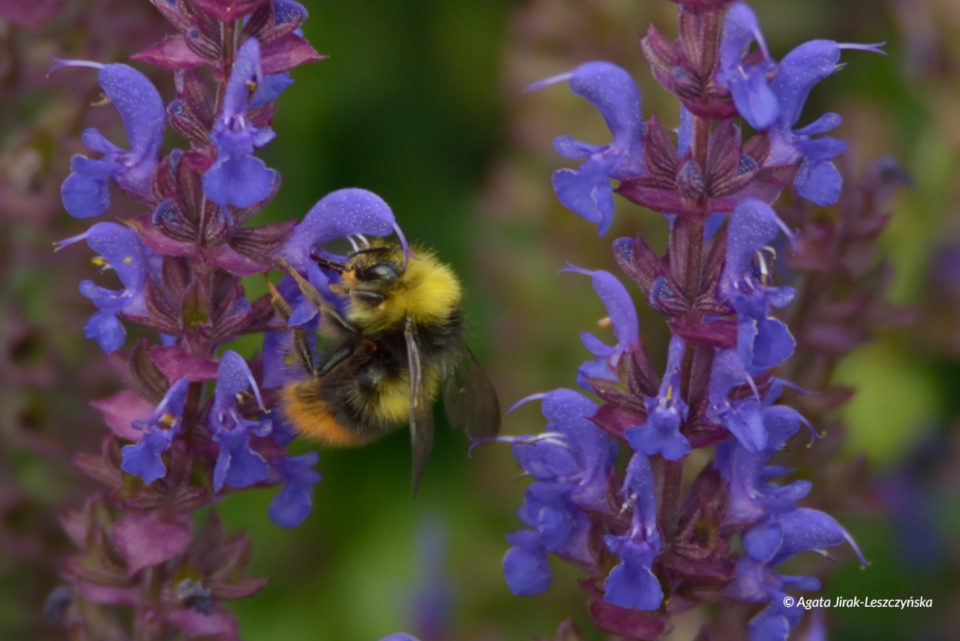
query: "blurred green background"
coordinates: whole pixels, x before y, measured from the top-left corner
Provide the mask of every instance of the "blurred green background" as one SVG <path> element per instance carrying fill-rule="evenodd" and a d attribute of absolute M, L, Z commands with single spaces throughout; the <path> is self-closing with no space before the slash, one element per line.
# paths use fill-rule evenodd
<path fill-rule="evenodd" d="M 261 154 L 285 179 L 280 194 L 260 220 L 300 218 L 319 197 L 336 188 L 362 185 L 386 198 L 410 239 L 431 247 L 456 267 L 466 284 L 470 342 L 499 390 L 503 407 L 531 393 L 574 384 L 575 367 L 585 357 L 577 336 L 604 314 L 586 279 L 556 272 L 567 262 L 616 271 L 605 240 L 555 201 L 548 177 L 561 163 L 550 147 L 555 134 L 605 141 L 606 129 L 593 108 L 561 87 L 525 95 L 524 85 L 591 59 L 607 58 L 634 72 L 644 97 L 644 116 L 655 110 L 668 127 L 677 125 L 677 104 L 653 81 L 636 40 L 651 21 L 669 37 L 675 36 L 675 5 L 665 0 L 508 0 L 309 2 L 305 36 L 330 59 L 294 71 L 295 84 L 279 99 L 274 128 L 280 136 Z M 960 275 L 942 250 L 960 246 L 957 188 L 960 111 L 960 12 L 952 0 L 757 0 L 753 2 L 774 57 L 806 40 L 820 37 L 850 42 L 887 42 L 885 57 L 847 51 L 848 68 L 816 87 L 805 113 L 837 111 L 846 118 L 837 135 L 850 141 L 857 162 L 892 154 L 915 181 L 899 200 L 882 242 L 897 270 L 890 297 L 919 311 L 915 326 L 886 333 L 842 363 L 838 379 L 859 389 L 845 413 L 852 427 L 844 456 L 867 455 L 875 485 L 859 510 L 834 514 L 853 534 L 873 564 L 863 571 L 846 555 L 822 595 L 934 598 L 934 610 L 830 610 L 834 639 L 948 639 L 959 626 L 960 541 L 960 393 Z M 404 432 L 359 451 L 322 451 L 313 514 L 293 532 L 277 528 L 265 517 L 272 490 L 233 495 L 218 508 L 229 529 L 246 529 L 254 540 L 251 573 L 272 579 L 258 596 L 234 604 L 246 639 L 369 641 L 434 620 L 447 640 L 551 638 L 561 620 L 572 616 L 594 639 L 575 571 L 556 562 L 554 585 L 544 596 L 513 598 L 501 577 L 500 562 L 525 487 L 505 445 L 479 446 L 468 459 L 463 435 L 441 429 L 417 499 L 410 497 L 408 440 Z M 92 119 L 64 116 L 55 91 L 39 84 L 14 104 L 4 97 L 0 190 L 19 188 L 37 196 L 47 214 L 24 215 L 21 200 L 0 200 L 4 279 L 3 333 L 10 367 L 44 367 L 45 376 L 8 390 L 3 409 L 3 483 L 32 495 L 32 502 L 1 513 L 30 540 L 32 528 L 55 535 L 55 512 L 76 503 L 80 476 L 66 464 L 70 451 L 95 448 L 101 427 L 79 390 L 102 398 L 116 387 L 107 373 L 79 385 L 86 371 L 102 369 L 103 358 L 77 327 L 58 323 L 65 308 L 83 318 L 85 304 L 62 274 L 80 263 L 76 257 L 46 257 L 48 243 L 85 227 L 57 210 L 55 189 L 66 170 L 61 146 Z M 0 562 L 0 639 L 58 637 L 50 630 L 30 627 L 54 576 L 53 558 L 39 553 L 26 564 L 9 556 Z M 0 33 L 5 52 L 26 48 L 37 61 L 52 53 L 121 60 L 132 40 L 99 40 L 81 13 L 115 6 L 100 0 L 69 4 L 79 25 L 47 41 L 52 26 L 27 31 L 5 22 Z M 660 217 L 620 201 L 611 238 L 642 230 L 661 247 L 666 227 Z M 505 433 L 535 432 L 543 425 L 533 405 L 505 417 Z M 643 336 L 656 362 L 662 362 L 664 331 L 648 313 Z M 672 639 L 692 640 L 698 627 L 696 614 L 679 617 Z M 28 149 L 39 149 L 32 182 L 17 182 Z M 162 30 L 147 8 L 130 14 Z M 169 78 L 159 77 L 165 97 L 173 93 Z M 24 137 L 24 122 L 39 133 Z"/>

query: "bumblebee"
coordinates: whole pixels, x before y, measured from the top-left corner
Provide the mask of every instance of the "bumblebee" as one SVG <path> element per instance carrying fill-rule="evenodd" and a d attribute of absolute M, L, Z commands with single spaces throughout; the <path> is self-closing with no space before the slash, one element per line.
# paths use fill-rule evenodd
<path fill-rule="evenodd" d="M 304 297 L 319 307 L 328 321 L 322 331 L 331 338 L 332 347 L 319 364 L 314 364 L 305 330 L 294 329 L 294 349 L 308 376 L 288 384 L 282 389 L 281 410 L 298 433 L 333 446 L 363 446 L 409 423 L 412 447 L 412 479 L 415 492 L 433 443 L 432 406 L 441 389 L 448 422 L 474 438 L 492 437 L 499 431 L 500 413 L 497 395 L 464 341 L 460 283 L 451 268 L 425 249 L 415 249 L 409 258 L 400 244 L 384 239 L 364 240 L 365 246 L 355 248 L 343 263 L 319 258 L 318 265 L 339 274 L 339 280 L 329 288 L 346 299 L 345 311 L 339 312 L 297 271 L 281 260 L 281 266 L 295 279 Z M 292 310 L 271 284 L 274 305 L 286 319 Z"/>

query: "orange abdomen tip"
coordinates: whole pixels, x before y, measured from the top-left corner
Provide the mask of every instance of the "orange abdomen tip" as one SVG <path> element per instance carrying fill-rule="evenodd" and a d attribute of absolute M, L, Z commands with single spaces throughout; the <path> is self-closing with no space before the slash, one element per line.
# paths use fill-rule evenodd
<path fill-rule="evenodd" d="M 316 398 L 311 394 L 304 394 L 299 385 L 291 385 L 284 390 L 282 402 L 283 411 L 285 416 L 295 431 L 302 435 L 322 442 L 327 445 L 342 447 L 353 447 L 365 445 L 367 441 L 344 426 L 337 420 L 329 410 L 325 402 Z"/>

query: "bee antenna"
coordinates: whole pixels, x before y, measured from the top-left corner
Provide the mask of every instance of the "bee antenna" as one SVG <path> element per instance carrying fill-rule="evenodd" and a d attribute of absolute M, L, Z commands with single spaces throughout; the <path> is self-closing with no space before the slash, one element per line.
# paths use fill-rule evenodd
<path fill-rule="evenodd" d="M 315 260 L 318 266 L 330 269 L 334 271 L 341 272 L 344 270 L 344 264 L 339 262 L 335 261 L 322 257 L 317 257 Z"/>

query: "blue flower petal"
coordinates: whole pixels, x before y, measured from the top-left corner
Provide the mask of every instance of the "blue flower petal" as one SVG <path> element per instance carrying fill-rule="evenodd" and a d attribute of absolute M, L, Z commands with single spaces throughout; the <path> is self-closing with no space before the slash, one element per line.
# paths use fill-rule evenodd
<path fill-rule="evenodd" d="M 614 144 L 626 150 L 632 145 L 638 145 L 643 132 L 641 97 L 635 81 L 627 71 L 617 65 L 604 61 L 594 61 L 580 65 L 570 74 L 570 87 L 573 92 L 587 99 L 599 110 L 614 138 Z"/>
<path fill-rule="evenodd" d="M 323 244 L 355 234 L 366 234 L 378 236 L 386 236 L 395 231 L 406 251 L 407 244 L 396 222 L 393 212 L 384 200 L 372 192 L 357 188 L 346 188 L 329 193 L 316 203 L 291 233 L 279 254 L 300 271 L 306 271 L 313 250 Z"/>
<path fill-rule="evenodd" d="M 552 183 L 558 198 L 563 205 L 589 222 L 598 224 L 598 233 L 603 236 L 609 228 L 614 214 L 613 192 L 609 182 L 609 176 L 602 170 L 611 168 L 614 162 L 607 159 L 590 160 L 584 163 L 580 170 L 561 169 L 553 173 Z"/>
<path fill-rule="evenodd" d="M 301 456 L 286 458 L 274 463 L 285 482 L 284 486 L 271 502 L 269 508 L 269 516 L 274 523 L 282 527 L 291 528 L 299 526 L 309 514 L 312 508 L 313 486 L 322 479 L 321 475 L 312 469 L 319 457 L 315 451 Z"/>
<path fill-rule="evenodd" d="M 170 446 L 171 439 L 167 434 L 155 429 L 146 432 L 140 442 L 132 445 L 127 445 L 122 448 L 122 456 L 121 469 L 128 474 L 140 476 L 144 483 L 150 483 L 166 476 L 166 468 L 161 458 L 161 454 Z"/>
<path fill-rule="evenodd" d="M 544 592 L 549 586 L 552 580 L 552 575 L 546 551 L 540 543 L 539 538 L 535 532 L 527 531 L 519 531 L 506 535 L 512 547 L 505 553 L 502 564 L 508 586 L 512 593 L 518 596 L 534 595 Z"/>
<path fill-rule="evenodd" d="M 143 162 L 151 166 L 151 170 L 147 174 L 152 173 L 152 167 L 156 166 L 157 157 L 162 141 L 165 122 L 165 110 L 162 98 L 150 80 L 142 73 L 125 64 L 108 64 L 103 66 L 98 75 L 99 83 L 112 104 L 117 108 L 123 122 L 132 154 L 136 160 L 136 164 Z M 145 188 L 149 185 L 140 185 Z"/>
<path fill-rule="evenodd" d="M 279 181 L 279 175 L 275 170 L 268 168 L 262 160 L 252 155 L 227 155 L 219 158 L 203 176 L 204 191 L 212 202 L 222 205 L 230 204 L 242 208 L 251 206 L 266 198 L 271 192 L 275 183 Z"/>
<path fill-rule="evenodd" d="M 652 611 L 658 609 L 663 599 L 663 593 L 659 581 L 650 569 L 651 559 L 647 559 L 638 553 L 637 559 L 629 561 L 625 560 L 615 567 L 610 573 L 604 584 L 604 601 L 620 607 L 648 611 Z M 623 547 L 633 546 L 629 543 Z"/>
<path fill-rule="evenodd" d="M 837 42 L 826 40 L 813 40 L 802 44 L 792 50 L 780 61 L 777 74 L 772 83 L 772 88 L 778 99 L 780 107 L 779 123 L 786 128 L 792 128 L 798 120 L 807 97 L 814 86 L 837 70 L 840 57 L 840 48 Z"/>
<path fill-rule="evenodd" d="M 799 195 L 821 206 L 828 206 L 838 202 L 841 191 L 843 178 L 832 162 L 826 161 L 812 163 L 805 160 L 802 164 L 795 178 L 794 187 Z"/>

